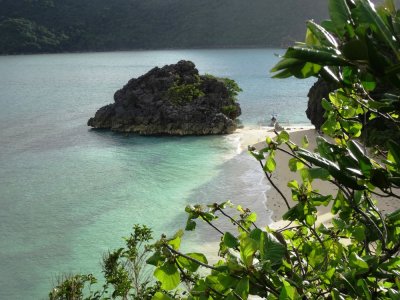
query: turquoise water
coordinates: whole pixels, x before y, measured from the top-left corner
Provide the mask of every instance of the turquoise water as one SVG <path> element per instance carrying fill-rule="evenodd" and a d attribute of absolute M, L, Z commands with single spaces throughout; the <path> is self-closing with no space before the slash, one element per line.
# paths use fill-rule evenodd
<path fill-rule="evenodd" d="M 257 206 L 264 200 L 265 183 L 255 161 L 245 154 L 237 155 L 237 136 L 189 137 L 150 137 L 130 136 L 90 130 L 85 123 L 99 107 L 112 102 L 114 92 L 125 84 L 130 78 L 139 76 L 155 66 L 174 63 L 181 59 L 193 60 L 200 72 L 234 78 L 244 90 L 239 97 L 243 112 L 242 120 L 245 125 L 253 126 L 275 112 L 280 120 L 296 123 L 309 124 L 304 114 L 307 90 L 313 81 L 285 80 L 271 80 L 268 71 L 278 59 L 273 55 L 281 50 L 253 49 L 235 50 L 142 51 L 130 52 L 13 56 L 0 57 L 0 221 L 0 299 L 45 299 L 54 279 L 61 273 L 92 272 L 100 274 L 100 259 L 105 250 L 121 246 L 123 236 L 127 236 L 134 223 L 142 223 L 152 227 L 157 237 L 162 231 L 170 234 L 184 225 L 184 205 L 191 203 L 231 200 Z M 263 216 L 268 219 L 268 210 Z"/>

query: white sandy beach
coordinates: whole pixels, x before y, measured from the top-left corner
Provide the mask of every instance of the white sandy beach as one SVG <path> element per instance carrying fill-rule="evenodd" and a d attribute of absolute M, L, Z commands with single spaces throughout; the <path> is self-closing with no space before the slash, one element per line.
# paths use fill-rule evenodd
<path fill-rule="evenodd" d="M 299 180 L 299 176 L 295 173 L 291 172 L 288 167 L 289 156 L 281 152 L 276 152 L 276 158 L 277 168 L 272 177 L 275 183 L 283 193 L 288 200 L 291 201 L 291 192 L 287 185 L 288 182 L 294 179 Z M 271 127 L 263 128 L 247 128 L 239 129 L 236 134 L 240 135 L 240 146 L 242 151 L 246 151 L 249 145 L 260 149 L 265 146 L 265 139 L 267 136 L 274 137 L 276 136 Z M 290 139 L 297 144 L 301 146 L 301 141 L 306 134 L 309 141 L 309 149 L 313 150 L 316 146 L 316 139 L 319 134 L 312 126 L 284 126 L 284 128 L 290 135 Z M 266 208 L 273 211 L 272 220 L 275 222 L 281 220 L 282 215 L 288 210 L 282 198 L 274 188 L 269 188 L 266 193 Z M 400 207 L 400 200 L 392 198 L 382 198 L 378 200 L 378 206 L 384 214 L 395 210 Z M 337 190 L 335 186 L 325 181 L 317 180 L 313 182 L 313 187 L 317 189 L 323 194 L 331 194 L 335 195 Z M 330 208 L 321 208 L 320 215 L 329 213 Z M 326 214 L 322 219 L 327 220 Z"/>
<path fill-rule="evenodd" d="M 282 215 L 288 210 L 282 198 L 276 190 L 272 187 L 266 190 L 266 199 L 265 203 L 252 203 L 250 208 L 260 216 L 262 211 L 272 211 L 272 221 L 265 223 L 265 219 L 262 218 L 256 223 L 260 226 L 268 226 L 273 229 L 279 229 L 284 227 L 288 222 L 282 220 Z M 274 137 L 276 136 L 271 127 L 270 128 L 245 128 L 237 130 L 234 134 L 239 143 L 238 151 L 247 151 L 249 145 L 260 149 L 265 146 L 265 139 L 267 136 Z M 288 156 L 278 151 L 275 156 L 277 168 L 272 177 L 275 183 L 283 193 L 288 200 L 290 205 L 294 206 L 295 202 L 291 199 L 291 192 L 289 187 L 287 187 L 287 183 L 294 179 L 299 180 L 299 176 L 295 173 L 291 172 L 288 167 Z M 308 138 L 310 151 L 315 148 L 318 133 L 313 126 L 284 126 L 285 130 L 290 133 L 290 139 L 301 146 L 301 141 L 305 134 Z M 217 252 L 219 241 L 219 235 L 210 234 L 204 239 L 201 247 L 202 253 L 205 253 L 210 263 L 216 263 L 219 259 Z M 383 213 L 388 213 L 400 208 L 400 200 L 391 198 L 382 198 L 378 199 L 378 206 Z M 313 181 L 313 188 L 318 189 L 320 193 L 335 195 L 337 190 L 335 186 L 328 182 L 319 180 Z M 322 207 L 319 212 L 317 223 L 329 224 L 333 218 L 329 207 Z M 261 298 L 253 296 L 248 299 L 257 300 Z M 209 238 L 213 235 L 218 241 Z M 239 203 L 246 207 L 247 203 Z"/>

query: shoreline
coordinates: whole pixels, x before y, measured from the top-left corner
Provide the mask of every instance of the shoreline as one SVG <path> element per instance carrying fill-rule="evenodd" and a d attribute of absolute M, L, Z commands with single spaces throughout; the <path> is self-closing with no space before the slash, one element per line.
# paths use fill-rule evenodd
<path fill-rule="evenodd" d="M 301 182 L 300 176 L 296 173 L 289 170 L 288 163 L 289 158 L 285 153 L 277 152 L 275 157 L 277 168 L 272 175 L 272 179 L 276 185 L 282 192 L 288 201 L 291 207 L 296 203 L 292 201 L 291 195 L 291 191 L 287 184 L 290 181 L 294 179 Z M 242 152 L 247 151 L 247 146 L 252 146 L 258 149 L 265 147 L 265 138 L 268 136 L 272 138 L 276 136 L 272 127 L 246 127 L 237 130 L 234 134 L 239 134 L 239 145 L 237 150 Z M 280 194 L 268 183 L 268 187 L 265 192 L 265 198 L 264 209 L 272 212 L 271 218 L 273 223 L 261 225 L 265 226 L 267 225 L 276 228 L 284 223 L 282 220 L 283 215 L 288 209 Z M 308 125 L 286 125 L 281 126 L 290 134 L 290 139 L 297 144 L 301 145 L 302 138 L 306 135 L 309 141 L 308 149 L 312 150 L 316 148 L 316 139 L 320 134 L 316 131 L 314 126 Z M 378 203 L 378 207 L 384 214 L 392 212 L 400 207 L 400 202 L 392 198 L 383 198 L 374 196 Z M 313 188 L 318 190 L 322 194 L 329 194 L 336 195 L 337 191 L 337 187 L 328 182 L 317 179 L 313 181 Z M 318 214 L 325 224 L 333 217 L 330 213 L 330 206 L 326 207 L 320 207 Z"/>
<path fill-rule="evenodd" d="M 256 223 L 259 228 L 264 228 L 267 226 L 273 230 L 277 230 L 286 226 L 290 222 L 282 220 L 282 216 L 289 210 L 281 196 L 267 181 L 264 174 L 260 173 L 260 184 L 265 185 L 265 189 L 263 192 L 264 201 L 260 202 L 247 202 L 238 203 L 234 202 L 235 205 L 240 204 L 245 208 L 248 207 L 257 214 L 257 219 Z M 255 126 L 246 126 L 229 135 L 233 137 L 236 143 L 236 156 L 246 154 L 248 145 L 260 149 L 265 146 L 265 139 L 267 136 L 276 137 L 272 127 L 266 127 L 258 128 Z M 200 243 L 202 252 L 205 254 L 210 263 L 216 263 L 220 258 L 216 252 L 219 247 L 220 235 L 213 233 L 207 225 L 202 222 L 197 222 L 198 229 L 193 236 L 194 248 L 189 248 L 190 251 L 195 251 Z M 300 177 L 297 173 L 289 171 L 288 162 L 288 156 L 281 152 L 277 152 L 275 157 L 277 168 L 272 176 L 274 182 L 282 192 L 287 199 L 291 208 L 296 204 L 291 197 L 291 191 L 287 184 L 290 181 L 294 179 L 301 183 Z M 294 125 L 296 126 L 283 126 L 285 130 L 289 132 L 291 140 L 300 146 L 304 135 L 308 136 L 309 144 L 308 149 L 312 150 L 316 148 L 316 139 L 319 134 L 313 126 Z M 378 202 L 378 207 L 384 215 L 400 208 L 400 201 L 392 198 L 380 198 L 374 197 Z M 331 194 L 335 196 L 338 188 L 329 182 L 320 180 L 313 180 L 313 188 L 318 190 L 322 194 L 326 195 Z M 323 206 L 318 209 L 318 215 L 317 224 L 323 223 L 329 226 L 333 217 L 330 206 L 325 207 Z M 223 222 L 217 225 L 223 225 L 223 231 L 229 231 L 235 235 L 235 228 L 232 224 Z M 236 211 L 233 207 L 231 210 L 235 216 Z M 254 166 L 260 168 L 258 164 Z"/>
<path fill-rule="evenodd" d="M 239 129 L 235 132 L 239 137 L 238 154 L 247 151 L 248 146 L 252 146 L 258 149 L 265 147 L 265 140 L 267 136 L 273 138 L 276 136 L 273 127 L 266 126 L 254 127 L 246 126 L 246 127 Z M 299 180 L 299 177 L 288 169 L 288 157 L 278 151 L 275 156 L 277 167 L 272 177 L 274 182 L 283 193 L 287 199 L 291 202 L 291 192 L 286 183 L 293 179 Z M 263 226 L 270 225 L 282 219 L 282 216 L 287 210 L 285 203 L 277 191 L 267 182 L 267 187 L 264 193 L 264 198 L 263 209 L 271 212 L 270 221 L 265 224 L 259 224 Z M 318 134 L 313 125 L 282 125 L 285 131 L 289 133 L 292 140 L 300 145 L 304 135 L 307 135 L 310 141 L 310 150 L 315 146 L 315 139 Z M 326 190 L 328 184 L 325 183 L 324 190 Z"/>
<path fill-rule="evenodd" d="M 261 143 L 264 143 L 267 136 L 272 138 L 276 136 L 274 132 L 274 128 L 269 126 L 247 126 L 238 129 L 231 135 L 238 135 L 239 139 L 239 147 L 241 152 L 246 151 L 248 146 L 255 146 Z M 286 131 L 290 134 L 296 132 L 308 132 L 311 130 L 315 131 L 315 127 L 312 125 L 282 125 L 285 131 Z"/>
<path fill-rule="evenodd" d="M 255 162 L 254 167 L 258 175 L 257 180 L 259 185 L 263 186 L 262 195 L 256 202 L 245 198 L 240 202 L 233 201 L 234 205 L 240 205 L 245 208 L 249 208 L 253 212 L 257 213 L 257 220 L 255 223 L 261 228 L 267 226 L 278 229 L 275 224 L 282 228 L 282 215 L 287 212 L 287 207 L 277 191 L 270 185 L 256 160 L 247 153 L 248 146 L 253 146 L 259 149 L 264 147 L 267 135 L 272 138 L 276 136 L 272 127 L 262 127 L 254 125 L 255 126 L 246 126 L 237 130 L 233 133 L 227 136 L 235 152 L 232 157 L 226 158 L 229 160 L 239 156 L 247 155 Z M 211 263 L 215 263 L 220 259 L 216 253 L 220 240 L 220 235 L 210 230 L 209 226 L 202 222 L 197 223 L 198 228 L 192 237 L 193 244 L 186 250 L 195 251 L 200 243 L 202 251 L 207 257 Z M 287 165 L 287 157 L 281 155 L 281 153 L 277 153 L 276 158 L 278 168 L 273 175 L 274 181 L 290 200 L 291 192 L 287 186 L 287 182 L 295 178 L 295 173 L 290 172 Z M 296 140 L 306 134 L 310 140 L 315 138 L 315 131 L 314 126 L 308 125 L 288 125 L 282 127 L 292 135 L 296 135 Z M 222 218 L 214 221 L 221 230 L 236 233 L 235 227 L 229 222 Z M 235 208 L 227 208 L 227 212 L 234 216 L 238 213 Z"/>

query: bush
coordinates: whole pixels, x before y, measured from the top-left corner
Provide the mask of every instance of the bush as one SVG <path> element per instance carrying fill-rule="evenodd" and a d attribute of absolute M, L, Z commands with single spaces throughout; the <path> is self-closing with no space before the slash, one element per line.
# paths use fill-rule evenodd
<path fill-rule="evenodd" d="M 192 102 L 193 100 L 198 98 L 204 96 L 204 94 L 200 89 L 200 82 L 190 84 L 186 83 L 181 84 L 177 83 L 175 83 L 168 89 L 167 94 L 168 97 L 171 102 L 176 105 L 185 105 Z"/>
<path fill-rule="evenodd" d="M 49 52 L 54 52 L 60 47 L 61 43 L 68 38 L 64 35 L 57 35 L 45 27 L 23 18 L 10 18 L 0 22 L 0 34 L 2 38 L 0 41 L 0 53 L 18 53 L 22 52 L 26 53 Z"/>
<path fill-rule="evenodd" d="M 205 74 L 203 77 L 207 79 L 212 79 L 217 80 L 224 83 L 224 85 L 226 88 L 230 99 L 233 104 L 235 101 L 236 103 L 238 94 L 243 91 L 236 82 L 236 81 L 229 78 L 219 77 L 214 76 L 210 74 Z"/>
<path fill-rule="evenodd" d="M 235 105 L 227 105 L 222 107 L 222 112 L 231 119 L 236 119 L 238 115 L 238 107 Z"/>

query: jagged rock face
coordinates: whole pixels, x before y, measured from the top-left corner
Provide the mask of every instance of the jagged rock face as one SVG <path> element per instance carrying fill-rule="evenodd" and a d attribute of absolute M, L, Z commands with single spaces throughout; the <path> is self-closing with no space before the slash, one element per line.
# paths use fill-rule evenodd
<path fill-rule="evenodd" d="M 322 107 L 321 100 L 324 98 L 328 99 L 330 93 L 335 89 L 335 85 L 327 82 L 320 78 L 319 78 L 315 84 L 310 88 L 308 95 L 309 101 L 308 99 L 308 104 L 306 112 L 307 117 L 315 127 L 316 129 L 320 129 L 325 120 L 323 116 L 325 112 L 324 108 Z"/>
<path fill-rule="evenodd" d="M 193 63 L 189 61 L 181 61 L 173 65 L 167 65 L 161 68 L 156 67 L 137 79 L 132 79 L 121 89 L 114 94 L 114 103 L 104 106 L 97 111 L 94 117 L 88 120 L 88 126 L 96 128 L 103 128 L 121 132 L 129 132 L 147 135 L 167 134 L 172 135 L 203 135 L 232 133 L 236 128 L 234 118 L 240 115 L 240 106 L 230 98 L 226 86 L 222 81 L 210 76 L 199 76 L 198 71 Z M 184 103 L 178 103 L 170 98 L 169 89 L 177 84 L 196 84 L 201 94 Z M 231 108 L 227 114 L 226 106 Z M 235 108 L 232 113 L 232 107 Z"/>

